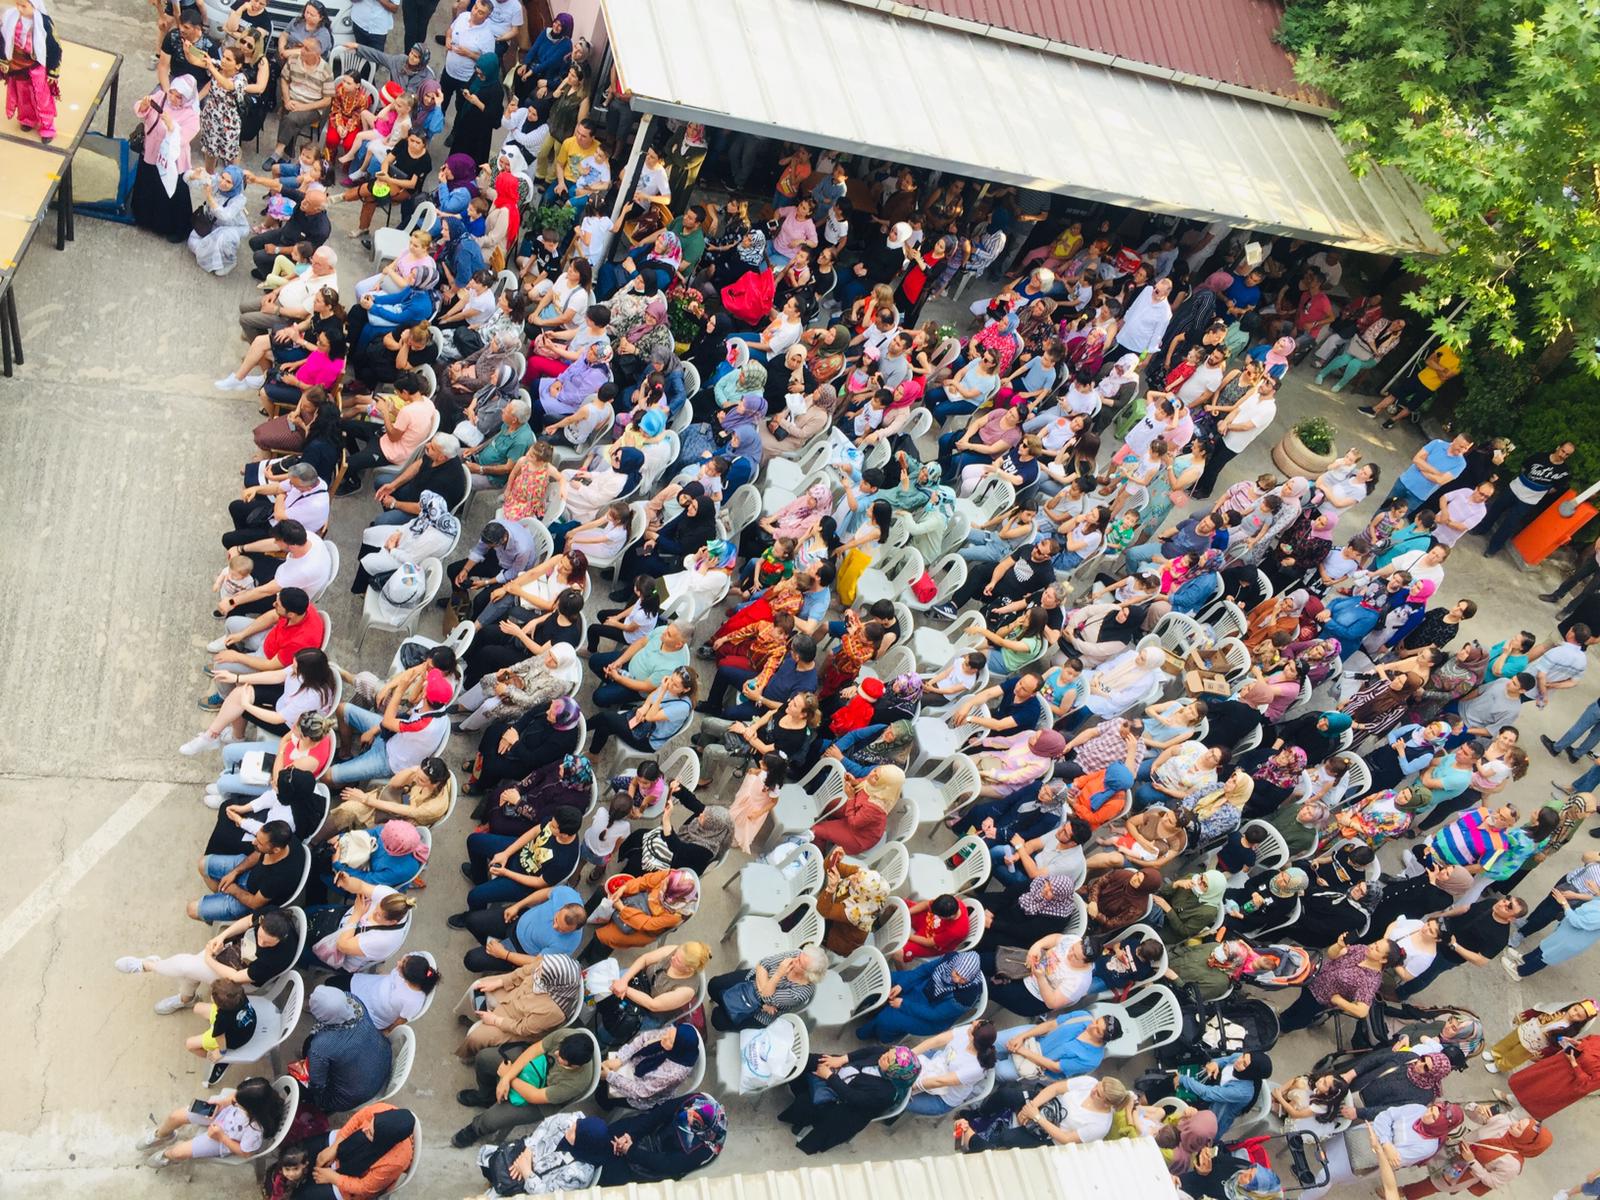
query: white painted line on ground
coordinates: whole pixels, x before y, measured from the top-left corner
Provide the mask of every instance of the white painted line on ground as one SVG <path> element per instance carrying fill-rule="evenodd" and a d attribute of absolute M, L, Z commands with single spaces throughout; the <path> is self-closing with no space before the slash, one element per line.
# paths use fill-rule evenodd
<path fill-rule="evenodd" d="M 61 865 L 0 922 L 0 959 L 4 958 L 41 921 L 48 917 L 78 883 L 140 823 L 162 800 L 170 789 L 168 784 L 148 782 L 137 788 L 102 825 L 74 851 L 64 859 Z"/>

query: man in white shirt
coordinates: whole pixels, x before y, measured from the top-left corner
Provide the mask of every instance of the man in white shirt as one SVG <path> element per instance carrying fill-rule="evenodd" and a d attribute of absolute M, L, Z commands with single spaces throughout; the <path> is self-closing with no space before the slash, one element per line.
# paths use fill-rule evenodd
<path fill-rule="evenodd" d="M 1550 691 L 1573 688 L 1585 672 L 1587 647 L 1595 640 L 1588 626 L 1580 622 L 1569 628 L 1562 641 L 1553 644 L 1543 643 L 1535 648 L 1530 657 L 1529 671 L 1537 681 L 1537 706 L 1542 709 L 1547 705 Z"/>
<path fill-rule="evenodd" d="M 1270 377 L 1264 377 L 1251 392 L 1247 393 L 1222 420 L 1217 428 L 1222 437 L 1212 448 L 1201 477 L 1191 493 L 1196 500 L 1209 497 L 1224 467 L 1247 448 L 1274 421 L 1276 414 L 1276 382 Z"/>
<path fill-rule="evenodd" d="M 309 269 L 262 298 L 241 303 L 239 323 L 244 333 L 251 338 L 264 333 L 270 333 L 303 319 L 311 313 L 313 296 L 325 286 L 339 291 L 336 251 L 327 245 L 316 250 L 312 257 Z M 326 199 L 320 189 L 306 196 L 306 203 L 311 203 L 313 194 Z"/>
<path fill-rule="evenodd" d="M 287 587 L 296 587 L 315 600 L 333 577 L 333 557 L 324 541 L 297 521 L 279 521 L 272 531 L 271 545 L 261 548 L 281 550 L 283 558 L 272 558 L 263 554 L 254 555 L 256 578 L 266 577 L 261 583 L 235 596 L 225 596 L 217 602 L 217 609 L 224 616 L 248 616 L 266 612 L 272 605 L 273 597 Z M 258 547 L 253 543 L 243 548 L 247 554 Z"/>
<path fill-rule="evenodd" d="M 446 34 L 446 53 L 443 72 L 440 80 L 443 96 L 441 111 L 447 108 L 454 94 L 465 88 L 473 76 L 478 58 L 495 49 L 494 27 L 488 22 L 492 11 L 490 0 L 475 0 L 470 9 L 455 17 Z"/>
<path fill-rule="evenodd" d="M 1496 489 L 1493 483 L 1485 481 L 1474 488 L 1461 488 L 1448 492 L 1441 498 L 1434 533 L 1437 543 L 1452 547 L 1468 532 L 1474 528 L 1484 519 L 1490 498 Z"/>
<path fill-rule="evenodd" d="M 1209 400 L 1221 384 L 1226 367 L 1226 351 L 1219 346 L 1210 350 L 1195 372 L 1179 387 L 1178 395 L 1185 405 L 1191 407 Z"/>
<path fill-rule="evenodd" d="M 1340 252 L 1336 249 L 1329 249 L 1311 256 L 1305 264 L 1319 271 L 1323 277 L 1325 290 L 1331 292 L 1337 289 L 1342 279 L 1343 265 Z"/>
<path fill-rule="evenodd" d="M 488 22 L 494 35 L 497 51 L 501 53 L 501 60 L 502 71 L 506 68 L 505 51 L 510 49 L 510 44 L 516 37 L 516 31 L 523 24 L 525 17 L 522 0 L 491 0 L 491 10 Z"/>
<path fill-rule="evenodd" d="M 1142 356 L 1153 352 L 1159 347 L 1172 314 L 1169 298 L 1172 286 L 1171 279 L 1162 279 L 1142 290 L 1130 306 L 1117 335 L 1116 345 L 1110 357 L 1120 357 L 1124 354 L 1131 353 Z"/>
<path fill-rule="evenodd" d="M 388 34 L 394 23 L 394 13 L 400 9 L 397 0 L 355 0 L 348 12 L 354 39 L 358 44 L 380 51 L 385 49 Z"/>

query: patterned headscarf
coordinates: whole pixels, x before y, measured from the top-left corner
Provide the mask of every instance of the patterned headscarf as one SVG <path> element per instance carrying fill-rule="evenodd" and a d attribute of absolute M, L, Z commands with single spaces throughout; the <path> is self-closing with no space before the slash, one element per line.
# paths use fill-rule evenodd
<path fill-rule="evenodd" d="M 568 731 L 576 727 L 582 714 L 578 702 L 570 696 L 562 696 L 553 701 L 555 712 L 553 723 L 555 729 L 561 731 Z"/>
<path fill-rule="evenodd" d="M 676 1120 L 675 1125 L 680 1145 L 685 1152 L 692 1152 L 703 1146 L 711 1150 L 713 1156 L 720 1154 L 726 1141 L 727 1125 L 726 1114 L 722 1105 L 708 1094 L 697 1092 L 686 1098 Z"/>
<path fill-rule="evenodd" d="M 1027 891 L 1018 901 L 1019 907 L 1030 915 L 1047 915 L 1064 918 L 1073 914 L 1076 908 L 1075 880 L 1069 875 L 1048 875 L 1035 878 Z M 1050 889 L 1050 896 L 1046 898 L 1043 890 L 1047 883 Z"/>
<path fill-rule="evenodd" d="M 1442 1093 L 1444 1082 L 1452 1072 L 1454 1066 L 1449 1057 L 1441 1051 L 1417 1056 L 1406 1068 L 1407 1077 L 1414 1084 L 1437 1097 Z"/>
<path fill-rule="evenodd" d="M 561 781 L 574 788 L 586 788 L 592 785 L 594 778 L 592 765 L 587 758 L 569 753 L 562 759 L 559 770 Z"/>
<path fill-rule="evenodd" d="M 895 1086 L 895 1104 L 908 1093 L 920 1072 L 921 1066 L 920 1061 L 914 1051 L 908 1046 L 900 1045 L 890 1049 L 891 1062 L 889 1066 L 879 1068 L 882 1076 Z"/>
<path fill-rule="evenodd" d="M 547 952 L 540 957 L 537 971 L 530 981 L 535 990 L 547 994 L 565 1014 L 575 1008 L 582 982 L 582 968 L 575 959 L 567 955 Z"/>
<path fill-rule="evenodd" d="M 923 679 L 915 672 L 907 672 L 895 678 L 890 685 L 890 690 L 906 705 L 914 705 L 920 702 L 923 692 Z"/>
<path fill-rule="evenodd" d="M 977 951 L 964 951 L 947 955 L 931 973 L 928 990 L 929 999 L 937 1002 L 964 990 L 974 987 L 981 976 L 982 966 Z M 958 973 L 964 982 L 957 984 L 953 978 Z"/>
<path fill-rule="evenodd" d="M 1269 883 L 1269 889 L 1273 896 L 1284 899 L 1298 896 L 1304 892 L 1309 882 L 1309 877 L 1303 869 L 1292 867 L 1273 875 Z"/>
<path fill-rule="evenodd" d="M 734 834 L 733 820 L 727 807 L 708 804 L 696 818 L 686 823 L 677 833 L 678 839 L 685 844 L 701 848 L 707 851 L 713 859 L 719 858 L 731 844 Z"/>
<path fill-rule="evenodd" d="M 841 877 L 834 893 L 834 898 L 839 901 L 846 919 L 854 927 L 869 933 L 874 928 L 878 915 L 890 894 L 890 889 L 880 872 L 867 868 L 860 868 L 850 875 Z"/>

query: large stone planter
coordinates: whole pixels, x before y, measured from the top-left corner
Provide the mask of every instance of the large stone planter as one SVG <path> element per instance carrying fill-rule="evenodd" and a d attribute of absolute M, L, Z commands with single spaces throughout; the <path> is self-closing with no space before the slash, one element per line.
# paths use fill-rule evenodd
<path fill-rule="evenodd" d="M 1314 479 L 1329 468 L 1338 456 L 1335 449 L 1323 455 L 1311 452 L 1291 429 L 1272 449 L 1272 458 L 1275 466 L 1286 476 L 1297 475 Z"/>

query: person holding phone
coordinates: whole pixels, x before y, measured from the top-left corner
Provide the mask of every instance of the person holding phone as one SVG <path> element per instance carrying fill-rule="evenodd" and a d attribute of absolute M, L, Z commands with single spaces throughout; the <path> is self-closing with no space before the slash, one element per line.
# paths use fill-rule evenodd
<path fill-rule="evenodd" d="M 229 1089 L 210 1098 L 174 1110 L 138 1143 L 139 1150 L 154 1150 L 146 1165 L 159 1169 L 180 1161 L 254 1155 L 275 1136 L 284 1118 L 284 1103 L 267 1078 L 254 1077 L 244 1080 L 237 1089 Z M 177 1145 L 168 1145 L 184 1126 L 202 1127 L 206 1132 Z"/>

